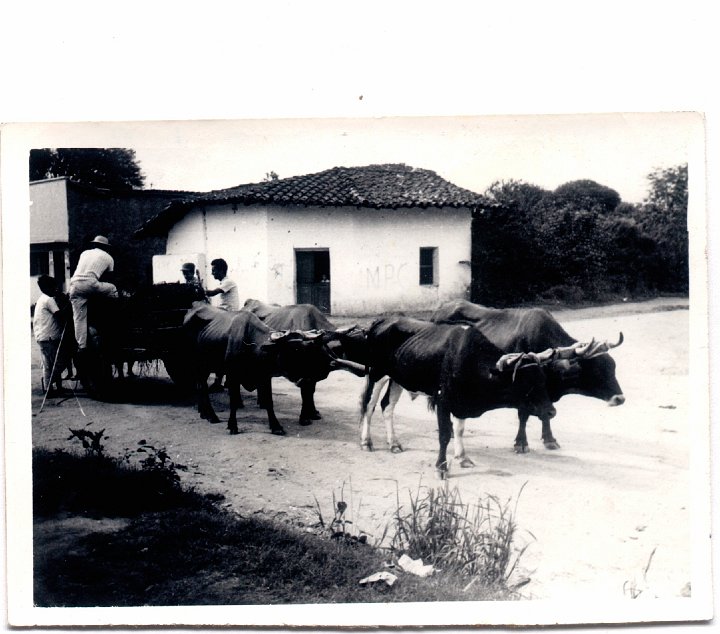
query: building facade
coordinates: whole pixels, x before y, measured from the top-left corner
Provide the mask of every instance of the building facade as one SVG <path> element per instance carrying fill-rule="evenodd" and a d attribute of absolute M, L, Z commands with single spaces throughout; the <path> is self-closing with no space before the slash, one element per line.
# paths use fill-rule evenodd
<path fill-rule="evenodd" d="M 229 263 L 229 277 L 238 284 L 241 300 L 252 298 L 279 304 L 311 303 L 334 315 L 368 315 L 391 311 L 433 310 L 439 302 L 468 296 L 470 285 L 471 213 L 485 202 L 478 195 L 450 184 L 433 172 L 400 165 L 377 165 L 357 168 L 335 168 L 320 173 L 221 190 L 170 206 L 138 230 L 143 237 L 166 235 L 166 258 L 172 259 L 172 266 L 163 265 L 163 257 L 155 257 L 155 270 L 168 271 L 166 280 L 155 275 L 155 281 L 175 281 L 179 261 L 204 259 L 204 279 L 207 289 L 215 286 L 210 274 L 210 261 L 221 257 Z"/>

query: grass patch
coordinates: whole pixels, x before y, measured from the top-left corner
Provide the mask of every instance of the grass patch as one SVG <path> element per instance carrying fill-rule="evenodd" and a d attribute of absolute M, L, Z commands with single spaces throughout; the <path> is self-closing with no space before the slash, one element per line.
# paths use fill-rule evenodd
<path fill-rule="evenodd" d="M 408 505 L 402 506 L 398 498 L 392 549 L 448 572 L 461 575 L 490 588 L 504 589 L 508 587 L 512 575 L 527 546 L 514 553 L 514 539 L 517 528 L 514 518 L 515 508 L 510 508 L 510 501 L 502 502 L 495 496 L 489 495 L 470 505 L 464 503 L 457 488 L 450 489 L 447 485 L 436 488 L 419 488 L 415 495 L 410 492 Z"/>
<path fill-rule="evenodd" d="M 473 578 L 448 568 L 426 579 L 395 571 L 399 578 L 391 589 L 383 584 L 359 586 L 360 579 L 383 569 L 391 558 L 387 551 L 356 540 L 334 539 L 325 532 L 320 536 L 259 517 L 244 518 L 219 507 L 216 499 L 180 487 L 172 466 L 157 466 L 158 450 L 146 450 L 140 454 L 154 459 L 140 465 L 99 455 L 37 450 L 33 454 L 34 510 L 34 603 L 41 607 L 220 605 L 489 600 L 515 598 L 502 584 L 469 583 Z"/>

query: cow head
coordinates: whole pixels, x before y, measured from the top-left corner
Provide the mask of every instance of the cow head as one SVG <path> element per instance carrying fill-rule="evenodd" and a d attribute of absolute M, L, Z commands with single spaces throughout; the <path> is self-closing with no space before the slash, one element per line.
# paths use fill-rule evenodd
<path fill-rule="evenodd" d="M 622 344 L 625 338 L 621 332 L 618 340 L 615 344 L 607 341 L 598 342 L 594 339 L 587 343 L 576 343 L 570 346 L 556 349 L 556 355 L 552 367 L 560 397 L 563 393 L 576 393 L 604 400 L 611 406 L 621 405 L 626 401 L 616 377 L 616 363 L 609 354 L 610 350 Z"/>
<path fill-rule="evenodd" d="M 496 364 L 495 371 L 509 388 L 509 399 L 512 406 L 526 411 L 532 415 L 549 419 L 555 416 L 556 412 L 550 395 L 548 391 L 546 368 L 552 361 L 554 354 L 554 350 L 550 349 L 540 353 L 516 353 L 506 354 L 500 357 Z"/>
<path fill-rule="evenodd" d="M 348 327 L 325 332 L 324 339 L 333 355 L 339 360 L 350 361 L 364 366 L 368 363 L 367 352 L 367 331 L 357 325 L 353 325 Z M 348 366 L 344 369 L 351 369 Z"/>
<path fill-rule="evenodd" d="M 288 331 L 271 333 L 269 342 L 263 346 L 264 353 L 272 355 L 274 364 L 274 370 L 299 386 L 306 382 L 317 382 L 326 378 L 332 370 L 339 368 L 349 369 L 360 375 L 365 375 L 365 368 L 349 361 L 337 358 L 329 348 L 325 339 L 325 331 Z"/>

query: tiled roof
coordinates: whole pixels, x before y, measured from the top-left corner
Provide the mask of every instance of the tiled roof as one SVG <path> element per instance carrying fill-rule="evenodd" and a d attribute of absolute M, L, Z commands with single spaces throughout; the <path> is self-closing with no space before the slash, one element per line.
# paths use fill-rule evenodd
<path fill-rule="evenodd" d="M 450 183 L 430 170 L 415 168 L 402 164 L 385 164 L 360 167 L 337 167 L 317 173 L 237 186 L 232 188 L 217 190 L 187 200 L 175 202 L 135 232 L 139 235 L 154 235 L 164 233 L 194 205 L 206 203 L 271 204 L 284 206 L 293 205 L 320 206 L 347 206 L 364 208 L 465 207 L 473 208 L 491 206 L 485 198 L 478 194 Z"/>

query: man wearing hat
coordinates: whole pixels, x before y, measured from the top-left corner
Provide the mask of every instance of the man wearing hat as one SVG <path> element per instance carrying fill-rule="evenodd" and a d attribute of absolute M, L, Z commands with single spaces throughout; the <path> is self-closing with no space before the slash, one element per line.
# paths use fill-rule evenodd
<path fill-rule="evenodd" d="M 114 260 L 110 252 L 110 245 L 106 236 L 98 235 L 90 242 L 90 247 L 81 253 L 75 272 L 70 281 L 69 293 L 72 306 L 75 334 L 79 353 L 87 348 L 87 299 L 92 296 L 104 296 L 118 298 L 117 288 L 113 284 L 99 281 L 106 272 L 112 272 L 114 268 Z"/>
<path fill-rule="evenodd" d="M 184 278 L 185 283 L 190 284 L 195 284 L 197 279 L 195 275 L 195 263 L 190 262 L 182 264 L 181 268 L 181 272 Z"/>
<path fill-rule="evenodd" d="M 195 299 L 201 301 L 208 301 L 200 279 L 196 273 L 197 269 L 194 263 L 188 262 L 181 265 L 181 272 L 184 279 L 184 283 L 191 287 L 195 293 Z"/>

